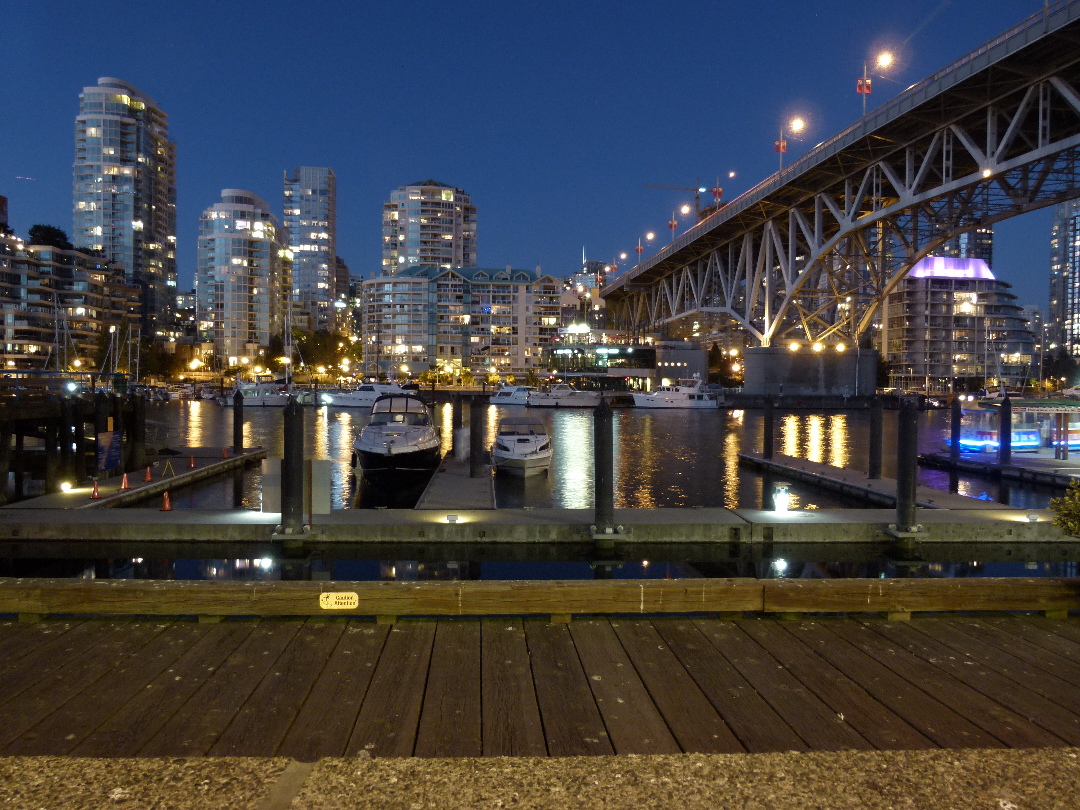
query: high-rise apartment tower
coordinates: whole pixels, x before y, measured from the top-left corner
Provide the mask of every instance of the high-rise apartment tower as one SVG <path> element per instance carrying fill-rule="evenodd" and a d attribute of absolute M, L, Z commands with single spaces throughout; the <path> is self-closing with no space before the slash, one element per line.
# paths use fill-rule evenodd
<path fill-rule="evenodd" d="M 196 281 L 198 331 L 201 339 L 213 342 L 215 353 L 232 365 L 256 365 L 273 337 L 280 336 L 284 342 L 285 317 L 292 288 L 292 253 L 282 241 L 277 219 L 266 202 L 251 192 L 237 189 L 223 189 L 220 201 L 205 210 L 200 219 Z"/>
<path fill-rule="evenodd" d="M 1070 356 L 1080 356 L 1080 199 L 1058 204 L 1055 208 L 1051 237 L 1050 295 L 1048 316 L 1046 323 L 1046 351 L 1055 354 L 1063 347 Z"/>
<path fill-rule="evenodd" d="M 446 268 L 475 266 L 477 262 L 477 234 L 476 211 L 467 192 L 432 180 L 427 180 L 398 188 L 384 205 L 383 224 L 383 274 L 392 275 L 403 269 L 420 266 L 434 266 Z"/>
<path fill-rule="evenodd" d="M 168 139 L 168 120 L 155 101 L 125 81 L 101 77 L 96 86 L 83 88 L 75 129 L 73 243 L 79 248 L 101 251 L 110 264 L 122 267 L 128 283 L 140 288 L 144 335 L 150 335 L 169 327 L 176 289 L 176 146 Z"/>
<path fill-rule="evenodd" d="M 285 238 L 293 254 L 293 288 L 294 314 L 307 317 L 310 331 L 337 331 L 334 302 L 339 298 L 335 277 L 336 245 L 336 180 L 333 170 L 327 167 L 303 166 L 284 176 L 284 220 Z M 347 289 L 340 294 L 347 295 Z"/>

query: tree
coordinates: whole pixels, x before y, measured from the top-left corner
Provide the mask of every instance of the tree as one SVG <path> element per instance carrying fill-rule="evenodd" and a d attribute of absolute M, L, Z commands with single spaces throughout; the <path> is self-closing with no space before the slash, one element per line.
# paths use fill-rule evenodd
<path fill-rule="evenodd" d="M 65 250 L 71 250 L 75 248 L 69 240 L 66 232 L 61 229 L 51 225 L 35 224 L 28 230 L 29 244 L 48 246 Z"/>

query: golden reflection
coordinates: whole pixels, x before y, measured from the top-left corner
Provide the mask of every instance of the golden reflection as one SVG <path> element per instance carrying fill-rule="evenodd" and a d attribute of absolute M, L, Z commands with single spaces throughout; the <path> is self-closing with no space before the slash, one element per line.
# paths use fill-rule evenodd
<path fill-rule="evenodd" d="M 436 421 L 439 425 L 440 437 L 440 445 L 442 454 L 446 456 L 453 452 L 453 402 L 446 402 L 440 406 L 436 405 L 433 410 Z"/>
<path fill-rule="evenodd" d="M 497 432 L 497 426 L 500 415 L 500 410 L 498 406 L 492 405 L 488 405 L 485 414 L 485 420 L 484 447 L 489 448 L 495 443 Z M 516 410 L 511 407 L 511 411 Z"/>
<path fill-rule="evenodd" d="M 781 444 L 784 454 L 793 457 L 799 457 L 799 434 L 800 422 L 798 417 L 792 414 L 781 417 L 780 423 L 781 433 Z"/>
<path fill-rule="evenodd" d="M 807 431 L 806 458 L 816 463 L 824 463 L 824 443 L 825 421 L 823 416 L 815 414 L 807 417 Z"/>
<path fill-rule="evenodd" d="M 835 414 L 829 417 L 829 441 L 830 461 L 831 465 L 840 468 L 847 468 L 850 456 L 848 429 L 848 414 Z"/>
<path fill-rule="evenodd" d="M 553 474 L 558 469 L 553 481 L 552 500 L 563 508 L 589 508 L 593 506 L 592 486 L 593 472 L 593 436 L 591 411 L 573 413 L 562 411 L 555 415 L 558 420 L 556 429 L 554 424 L 549 429 L 553 452 Z"/>
<path fill-rule="evenodd" d="M 729 430 L 725 432 L 723 449 L 724 467 L 724 507 L 731 509 L 739 509 L 739 462 L 738 455 L 741 451 L 740 441 L 737 432 Z"/>
<path fill-rule="evenodd" d="M 335 456 L 331 450 L 330 443 L 329 427 L 327 417 L 327 411 L 323 409 L 316 410 L 314 429 L 314 437 L 313 446 L 305 453 L 306 457 L 315 459 L 334 458 Z"/>
<path fill-rule="evenodd" d="M 181 429 L 183 433 L 183 445 L 190 447 L 202 447 L 207 446 L 209 432 L 206 423 L 206 419 L 208 414 L 204 413 L 204 403 L 200 401 L 192 401 L 183 404 L 181 411 Z"/>
<path fill-rule="evenodd" d="M 620 441 L 615 446 L 618 467 L 625 471 L 616 493 L 616 506 L 628 508 L 654 508 L 656 504 L 655 489 L 658 471 L 658 453 L 655 447 L 656 431 L 653 415 L 630 411 L 626 413 L 619 413 L 616 419 L 620 423 L 627 421 L 625 430 L 620 431 Z"/>

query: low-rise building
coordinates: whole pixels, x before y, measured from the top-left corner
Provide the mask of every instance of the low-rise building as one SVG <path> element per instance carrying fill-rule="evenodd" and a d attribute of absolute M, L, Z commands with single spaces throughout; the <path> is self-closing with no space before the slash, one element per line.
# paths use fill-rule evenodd
<path fill-rule="evenodd" d="M 423 266 L 405 268 L 396 273 L 362 282 L 361 313 L 366 374 L 418 374 L 433 368 L 456 374 L 521 374 L 543 369 L 542 348 L 558 330 L 561 285 L 556 279 L 537 270 Z"/>

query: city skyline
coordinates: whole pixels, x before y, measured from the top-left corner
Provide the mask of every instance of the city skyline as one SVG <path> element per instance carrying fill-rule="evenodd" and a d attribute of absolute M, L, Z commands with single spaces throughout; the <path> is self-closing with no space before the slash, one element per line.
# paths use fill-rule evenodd
<path fill-rule="evenodd" d="M 246 188 L 271 201 L 279 199 L 281 172 L 298 165 L 331 166 L 338 178 L 338 253 L 358 276 L 371 277 L 381 267 L 381 208 L 391 190 L 422 176 L 467 190 L 485 218 L 478 265 L 533 267 L 561 276 L 578 269 L 583 246 L 588 257 L 608 261 L 635 246 L 648 230 L 657 233 L 656 247 L 668 240 L 667 220 L 693 194 L 646 185 L 711 186 L 719 175 L 728 201 L 776 171 L 773 138 L 795 112 L 809 123 L 801 140 L 788 135 L 787 163 L 858 118 L 864 97 L 856 94 L 854 81 L 873 52 L 887 47 L 897 55 L 887 79 L 875 78 L 869 110 L 1043 7 L 1039 0 L 1008 0 L 991 5 L 971 0 L 916 0 L 897 8 L 888 3 L 843 1 L 823 10 L 781 1 L 766 15 L 752 8 L 699 7 L 695 4 L 552 4 L 541 9 L 452 10 L 429 3 L 409 3 L 398 9 L 331 10 L 320 6 L 299 18 L 272 2 L 255 15 L 198 2 L 141 15 L 133 3 L 103 2 L 89 18 L 75 4 L 11 9 L 0 41 L 9 57 L 4 109 L 21 111 L 0 123 L 0 193 L 10 197 L 11 224 L 19 233 L 38 222 L 71 229 L 71 127 L 79 90 L 103 76 L 118 76 L 152 97 L 169 116 L 170 138 L 177 143 L 179 289 L 190 289 L 194 276 L 199 215 L 227 188 Z M 1051 211 L 1046 209 L 997 226 L 994 272 L 1026 303 L 1047 307 Z M 234 29 L 255 49 L 323 42 L 326 64 L 241 70 L 229 43 Z M 41 40 L 55 44 L 103 35 L 117 18 L 132 28 L 122 46 L 81 53 L 80 60 L 53 60 Z M 19 102 L 31 87 L 38 104 Z"/>

